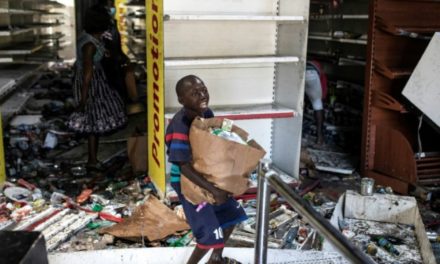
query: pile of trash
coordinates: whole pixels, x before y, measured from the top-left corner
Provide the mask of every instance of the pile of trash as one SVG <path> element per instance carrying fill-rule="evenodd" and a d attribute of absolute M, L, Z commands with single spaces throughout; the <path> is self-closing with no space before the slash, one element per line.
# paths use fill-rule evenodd
<path fill-rule="evenodd" d="M 65 151 L 79 145 L 79 139 L 77 135 L 69 132 L 66 126 L 66 120 L 74 108 L 71 81 L 72 77 L 70 68 L 66 66 L 65 68 L 59 68 L 58 71 L 51 71 L 43 72 L 41 78 L 29 89 L 33 96 L 27 103 L 23 112 L 15 116 L 5 125 L 3 134 L 4 139 L 7 179 L 30 178 L 50 174 L 50 170 L 58 165 L 53 162 L 53 157 L 56 156 L 57 150 Z M 6 119 L 2 122 L 6 123 Z"/>

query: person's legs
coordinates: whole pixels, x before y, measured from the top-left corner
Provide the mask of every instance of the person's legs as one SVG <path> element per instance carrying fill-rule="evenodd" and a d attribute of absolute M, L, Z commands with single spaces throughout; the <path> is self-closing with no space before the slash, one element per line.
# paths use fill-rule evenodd
<path fill-rule="evenodd" d="M 187 263 L 188 264 L 195 264 L 199 263 L 199 262 L 206 254 L 209 250 L 210 249 L 204 249 L 197 247 L 196 246 L 190 258 Z"/>
<path fill-rule="evenodd" d="M 137 88 L 136 83 L 133 66 L 129 65 L 125 67 L 125 83 L 129 99 L 132 102 L 137 102 L 138 98 Z"/>
<path fill-rule="evenodd" d="M 180 191 L 180 184 L 172 183 L 173 189 L 178 193 L 180 202 L 181 202 L 184 210 L 187 221 L 191 228 L 197 244 L 190 257 L 187 263 L 190 264 L 196 264 L 212 249 L 216 250 L 224 247 L 224 242 L 222 229 L 217 219 L 215 210 L 213 205 L 208 204 L 200 210 L 197 210 L 198 205 L 194 205 L 187 201 Z"/>
<path fill-rule="evenodd" d="M 181 189 L 180 182 L 172 182 L 171 185 L 178 195 L 183 207 L 187 221 L 191 228 L 194 236 L 196 238 L 197 244 L 190 257 L 187 263 L 190 264 L 196 264 L 213 248 L 213 252 L 208 262 L 212 264 L 221 263 L 225 263 L 225 258 L 222 257 L 224 242 L 228 240 L 236 224 L 237 224 L 247 219 L 247 217 L 244 210 L 238 202 L 231 197 L 227 202 L 221 205 L 214 205 L 208 204 L 200 210 L 196 210 L 198 206 L 194 205 L 187 201 L 181 193 Z M 238 263 L 228 259 L 230 263 Z"/>
<path fill-rule="evenodd" d="M 222 237 L 225 244 L 230 237 L 236 225 L 237 224 L 247 219 L 246 213 L 240 204 L 234 198 L 230 197 L 227 202 L 223 204 L 218 206 L 214 206 L 217 218 L 220 224 L 222 232 Z M 223 257 L 223 247 L 221 248 L 214 249 L 208 263 L 212 264 L 223 263 L 240 263 L 232 258 L 227 258 Z"/>
<path fill-rule="evenodd" d="M 322 145 L 324 142 L 323 129 L 324 115 L 324 111 L 322 110 L 316 110 L 314 111 L 315 117 L 315 119 L 317 127 L 317 144 Z"/>
<path fill-rule="evenodd" d="M 88 139 L 88 160 L 87 164 L 90 165 L 95 165 L 98 163 L 97 156 L 99 140 L 99 138 L 97 135 L 93 134 L 89 134 Z"/>
<path fill-rule="evenodd" d="M 217 248 L 219 249 L 214 249 L 208 262 L 208 264 L 212 264 L 223 263 L 224 261 L 224 259 L 222 255 L 223 253 L 223 249 L 225 248 Z M 226 243 L 233 231 L 235 227 L 235 225 L 230 227 L 229 227 L 223 231 L 223 234 L 225 243 L 226 245 Z"/>
<path fill-rule="evenodd" d="M 324 115 L 322 97 L 322 89 L 320 80 L 318 72 L 314 70 L 307 70 L 306 73 L 305 87 L 305 91 L 312 105 L 313 111 L 314 109 L 315 120 L 317 128 L 317 144 L 324 144 L 323 129 Z"/>
<path fill-rule="evenodd" d="M 225 258 L 222 256 L 224 247 L 220 248 L 214 249 L 207 263 L 210 264 L 220 264 L 225 263 Z M 191 256 L 189 262 L 188 260 L 188 264 L 198 263 L 209 250 L 210 249 L 203 249 L 196 247 Z M 224 241 L 226 242 L 229 238 L 233 231 L 235 226 L 231 226 L 224 230 Z"/>

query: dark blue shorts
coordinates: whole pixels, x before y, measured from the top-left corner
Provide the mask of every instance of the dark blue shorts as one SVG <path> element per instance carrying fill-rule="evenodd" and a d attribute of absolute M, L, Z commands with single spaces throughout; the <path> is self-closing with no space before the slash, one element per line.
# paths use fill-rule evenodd
<path fill-rule="evenodd" d="M 197 247 L 205 249 L 216 248 L 220 248 L 224 247 L 223 230 L 233 226 L 247 219 L 247 215 L 242 207 L 234 198 L 230 197 L 224 204 L 218 205 L 214 205 L 208 204 L 205 206 L 198 212 L 196 210 L 199 205 L 194 205 L 187 201 L 181 193 L 180 182 L 170 183 L 177 193 L 184 210 L 187 221 L 191 228 L 197 243 Z"/>

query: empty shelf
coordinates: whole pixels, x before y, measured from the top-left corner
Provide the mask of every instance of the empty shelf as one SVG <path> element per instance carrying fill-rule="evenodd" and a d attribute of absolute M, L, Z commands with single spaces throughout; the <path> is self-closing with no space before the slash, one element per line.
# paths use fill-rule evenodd
<path fill-rule="evenodd" d="M 16 9 L 0 8 L 0 14 L 20 15 L 32 15 L 37 13 L 39 13 L 33 10 L 17 9 Z"/>
<path fill-rule="evenodd" d="M 16 28 L 18 29 L 4 30 L 0 30 L 0 36 L 14 36 L 27 33 L 33 31 L 33 28 L 22 28 L 24 29 Z"/>
<path fill-rule="evenodd" d="M 346 81 L 338 80 L 335 85 L 336 85 L 336 88 L 339 89 L 348 88 L 356 90 L 360 92 L 363 92 L 364 90 L 364 86 L 360 84 L 350 82 Z"/>
<path fill-rule="evenodd" d="M 127 37 L 131 37 L 139 39 L 143 39 L 145 41 L 146 36 L 145 35 L 145 31 L 137 30 L 133 30 L 129 28 L 125 31 L 127 32 L 121 32 L 121 36 Z"/>
<path fill-rule="evenodd" d="M 171 14 L 166 14 L 163 19 L 167 21 L 180 20 L 186 20 L 197 21 L 195 20 L 204 21 L 267 21 L 288 22 L 302 22 L 306 19 L 302 16 L 280 16 L 246 15 L 201 15 L 189 14 L 185 15 Z"/>
<path fill-rule="evenodd" d="M 35 5 L 40 6 L 50 7 L 57 8 L 64 8 L 65 6 L 65 5 L 56 1 L 40 1 L 36 2 L 33 0 L 28 0 L 28 2 L 33 2 Z"/>
<path fill-rule="evenodd" d="M 43 10 L 35 10 L 39 15 L 50 16 L 63 16 L 66 14 L 59 12 L 51 12 Z"/>
<path fill-rule="evenodd" d="M 141 45 L 145 46 L 145 38 L 143 37 L 139 37 L 131 35 L 128 35 L 129 40 L 130 40 L 135 43 L 139 45 Z"/>
<path fill-rule="evenodd" d="M 372 104 L 377 107 L 402 113 L 406 113 L 408 112 L 401 103 L 396 100 L 395 98 L 388 94 L 384 92 L 377 90 L 372 90 Z"/>
<path fill-rule="evenodd" d="M 338 38 L 334 38 L 326 36 L 319 36 L 309 35 L 308 38 L 314 40 L 318 40 L 331 41 L 344 43 L 355 44 L 363 45 L 367 45 L 367 40 L 361 39 L 352 39 Z"/>
<path fill-rule="evenodd" d="M 6 56 L 11 55 L 26 55 L 31 54 L 39 50 L 43 47 L 43 44 L 22 44 L 12 47 L 10 47 L 3 49 L 0 50 L 0 55 Z"/>
<path fill-rule="evenodd" d="M 146 15 L 145 14 L 144 10 L 139 9 L 134 12 L 131 12 L 126 14 L 122 14 L 125 18 L 129 20 L 132 19 L 145 19 Z"/>
<path fill-rule="evenodd" d="M 1 78 L 12 79 L 16 81 L 18 83 L 26 79 L 37 71 L 43 67 L 43 65 L 41 64 L 25 63 L 16 64 L 18 63 L 8 63 L 6 64 L 0 64 L 0 74 Z"/>
<path fill-rule="evenodd" d="M 267 63 L 294 63 L 299 62 L 299 58 L 292 56 L 260 56 L 258 57 L 233 57 L 211 58 L 203 58 L 181 59 L 173 59 L 169 58 L 165 60 L 165 67 L 191 66 L 212 65 L 221 65 L 244 64 Z"/>
<path fill-rule="evenodd" d="M 412 73 L 413 69 L 407 68 L 388 67 L 376 61 L 374 63 L 374 70 L 375 70 L 382 75 L 392 80 L 396 79 L 405 78 L 409 77 Z"/>
<path fill-rule="evenodd" d="M 139 2 L 134 2 L 130 3 L 126 3 L 125 5 L 128 7 L 138 7 L 145 8 L 145 3 Z"/>
<path fill-rule="evenodd" d="M 216 117 L 221 117 L 236 120 L 263 119 L 280 118 L 289 118 L 297 116 L 297 112 L 292 109 L 272 104 L 258 104 L 256 105 L 216 106 L 209 107 L 214 111 Z M 181 108 L 168 108 L 166 110 L 165 119 L 172 119 L 173 115 Z"/>
<path fill-rule="evenodd" d="M 139 64 L 145 64 L 146 60 L 146 53 L 140 53 L 142 54 L 136 53 L 135 53 L 133 48 L 130 46 L 128 46 L 128 50 L 129 50 L 128 54 L 130 61 L 133 61 Z"/>
<path fill-rule="evenodd" d="M 310 19 L 313 20 L 320 20 L 325 21 L 330 19 L 334 19 L 353 20 L 364 20 L 368 19 L 368 14 L 337 14 L 333 15 L 310 15 Z"/>
<path fill-rule="evenodd" d="M 348 58 L 339 58 L 338 65 L 341 66 L 349 65 L 350 66 L 354 65 L 365 66 L 366 64 L 367 63 L 363 60 L 354 59 Z"/>
<path fill-rule="evenodd" d="M 1 97 L 6 94 L 14 87 L 15 83 L 16 83 L 14 79 L 4 78 L 0 78 L 0 97 Z"/>
<path fill-rule="evenodd" d="M 377 27 L 383 31 L 396 36 L 405 36 L 413 38 L 431 39 L 432 34 L 435 32 L 440 31 L 440 24 L 436 25 L 426 26 L 402 25 L 397 25 L 381 17 L 376 17 Z"/>
<path fill-rule="evenodd" d="M 40 35 L 40 38 L 43 39 L 58 40 L 66 36 L 64 35 L 66 34 L 59 32 L 55 32 L 57 33 L 50 34 L 46 34 Z"/>
<path fill-rule="evenodd" d="M 440 157 L 437 152 L 437 155 L 432 157 L 428 157 L 418 158 L 415 159 L 416 163 L 418 180 L 416 181 L 420 184 L 429 184 L 440 183 L 440 177 L 439 179 L 440 171 Z"/>
<path fill-rule="evenodd" d="M 57 22 L 53 23 L 38 23 L 30 24 L 29 26 L 36 28 L 41 28 L 54 27 L 64 25 L 64 23 L 60 22 Z"/>

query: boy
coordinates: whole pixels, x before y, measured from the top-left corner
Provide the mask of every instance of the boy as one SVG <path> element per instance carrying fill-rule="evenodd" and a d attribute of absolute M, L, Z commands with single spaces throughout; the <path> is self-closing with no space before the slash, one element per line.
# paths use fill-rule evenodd
<path fill-rule="evenodd" d="M 167 153 L 169 162 L 172 163 L 171 170 L 171 184 L 177 193 L 182 204 L 188 222 L 197 241 L 197 245 L 188 261 L 189 264 L 197 263 L 210 249 L 214 249 L 208 263 L 238 263 L 237 261 L 222 257 L 222 253 L 225 243 L 231 234 L 236 224 L 247 219 L 245 212 L 238 202 L 226 192 L 217 188 L 193 168 L 191 164 L 192 158 L 191 148 L 188 138 L 190 126 L 195 117 L 199 116 L 205 118 L 210 118 L 214 116 L 213 112 L 208 108 L 209 98 L 208 90 L 201 79 L 193 75 L 188 75 L 179 80 L 176 85 L 176 91 L 179 103 L 184 107 L 176 113 L 167 128 L 166 135 Z M 201 210 L 197 210 L 198 205 L 194 205 L 187 201 L 181 192 L 180 183 L 180 174 L 182 173 L 194 183 L 212 193 L 217 205 L 206 204 Z"/>

